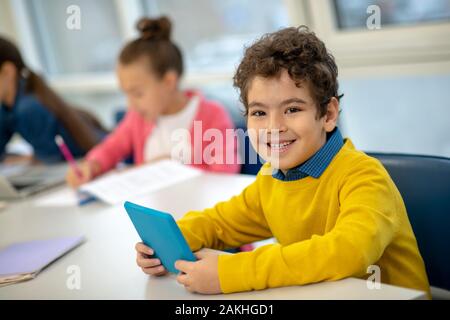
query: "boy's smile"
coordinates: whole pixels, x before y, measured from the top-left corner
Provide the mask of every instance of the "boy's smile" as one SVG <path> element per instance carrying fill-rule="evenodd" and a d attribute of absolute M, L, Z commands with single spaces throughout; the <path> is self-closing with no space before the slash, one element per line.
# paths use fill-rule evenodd
<path fill-rule="evenodd" d="M 266 129 L 261 131 L 259 146 L 260 148 L 262 143 L 265 150 L 266 149 L 269 154 L 277 154 L 281 155 L 288 152 L 294 145 L 298 138 L 293 138 L 289 139 L 285 138 L 281 138 L 279 133 L 278 135 L 272 132 L 272 134 L 268 134 Z"/>
<path fill-rule="evenodd" d="M 270 161 L 274 167 L 279 168 L 284 172 L 301 164 L 314 155 L 326 143 L 326 133 L 331 131 L 336 127 L 337 113 L 328 111 L 321 119 L 318 115 L 318 110 L 310 92 L 307 81 L 302 82 L 298 88 L 284 69 L 279 77 L 265 78 L 258 75 L 251 81 L 248 92 L 248 128 L 250 132 L 251 141 L 256 150 L 266 161 Z M 331 109 L 339 109 L 334 104 Z"/>

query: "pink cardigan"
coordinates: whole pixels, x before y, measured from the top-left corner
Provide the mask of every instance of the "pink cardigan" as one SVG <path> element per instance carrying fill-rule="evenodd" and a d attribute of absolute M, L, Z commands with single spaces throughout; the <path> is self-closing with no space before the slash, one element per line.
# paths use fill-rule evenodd
<path fill-rule="evenodd" d="M 226 139 L 225 130 L 234 128 L 233 124 L 230 117 L 222 106 L 216 102 L 205 100 L 201 93 L 190 91 L 186 91 L 187 97 L 192 97 L 194 94 L 200 97 L 199 107 L 196 115 L 193 121 L 200 121 L 202 129 L 201 134 L 194 143 L 194 124 L 190 129 L 193 166 L 209 171 L 231 173 L 238 173 L 240 169 L 240 165 L 237 159 L 237 146 L 236 139 Z M 145 144 L 154 127 L 154 123 L 147 121 L 137 112 L 129 109 L 124 118 L 113 132 L 107 136 L 105 140 L 90 151 L 86 157 L 88 161 L 94 161 L 99 162 L 102 173 L 112 169 L 121 161 L 133 153 L 135 165 L 144 163 L 144 150 Z M 210 143 L 203 141 L 203 131 L 212 128 L 220 130 L 223 136 L 223 150 L 228 154 L 229 152 L 233 153 L 233 164 L 225 164 L 225 155 L 223 155 L 223 164 L 209 164 L 204 162 L 203 156 L 201 156 L 199 164 L 194 164 L 194 155 L 203 155 L 203 151 Z"/>

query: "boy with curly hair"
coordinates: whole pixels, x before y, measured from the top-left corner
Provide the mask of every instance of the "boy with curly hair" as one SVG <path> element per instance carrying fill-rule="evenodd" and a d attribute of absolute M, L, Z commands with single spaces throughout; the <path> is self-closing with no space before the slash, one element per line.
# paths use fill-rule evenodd
<path fill-rule="evenodd" d="M 337 125 L 339 111 L 338 70 L 333 57 L 327 50 L 323 42 L 305 27 L 284 29 L 264 36 L 247 49 L 234 77 L 234 84 L 240 91 L 241 99 L 246 109 L 248 128 L 265 134 L 256 134 L 251 141 L 260 155 L 267 161 L 253 183 L 243 190 L 241 194 L 204 211 L 188 213 L 177 222 L 193 252 L 203 248 L 225 249 L 273 237 L 278 242 L 257 248 L 253 251 L 221 256 L 213 252 L 199 251 L 197 262 L 177 261 L 176 268 L 182 272 L 176 279 L 190 291 L 209 294 L 236 292 L 337 280 L 348 277 L 367 278 L 368 267 L 376 264 L 381 270 L 381 282 L 430 292 L 424 265 L 401 195 L 386 170 L 379 161 L 356 149 L 350 139 L 342 137 Z M 160 276 L 166 272 L 159 260 L 149 257 L 154 251 L 140 243 L 135 246 L 138 252 L 137 262 L 144 272 Z M 262 174 L 266 169 L 271 169 L 271 175 Z"/>

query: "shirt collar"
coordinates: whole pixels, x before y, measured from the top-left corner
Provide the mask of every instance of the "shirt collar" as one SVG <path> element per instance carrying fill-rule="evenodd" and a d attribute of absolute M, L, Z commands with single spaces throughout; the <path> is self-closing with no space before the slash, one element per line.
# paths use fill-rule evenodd
<path fill-rule="evenodd" d="M 327 134 L 327 141 L 314 155 L 305 162 L 296 167 L 289 169 L 285 175 L 281 170 L 277 169 L 273 172 L 272 176 L 277 179 L 283 181 L 294 181 L 310 176 L 314 178 L 319 178 L 326 169 L 334 157 L 342 147 L 344 143 L 343 138 L 337 126 L 331 133 Z"/>

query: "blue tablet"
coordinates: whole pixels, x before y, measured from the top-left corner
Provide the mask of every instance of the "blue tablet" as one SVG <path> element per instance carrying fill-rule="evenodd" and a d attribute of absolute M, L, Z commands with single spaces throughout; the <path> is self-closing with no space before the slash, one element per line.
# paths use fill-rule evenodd
<path fill-rule="evenodd" d="M 154 256 L 159 259 L 165 268 L 170 272 L 175 273 L 180 273 L 175 267 L 175 262 L 178 260 L 197 261 L 174 219 L 170 214 L 145 207 L 129 202 L 125 202 L 124 206 L 140 237 L 145 244 L 153 249 L 155 253 Z"/>

